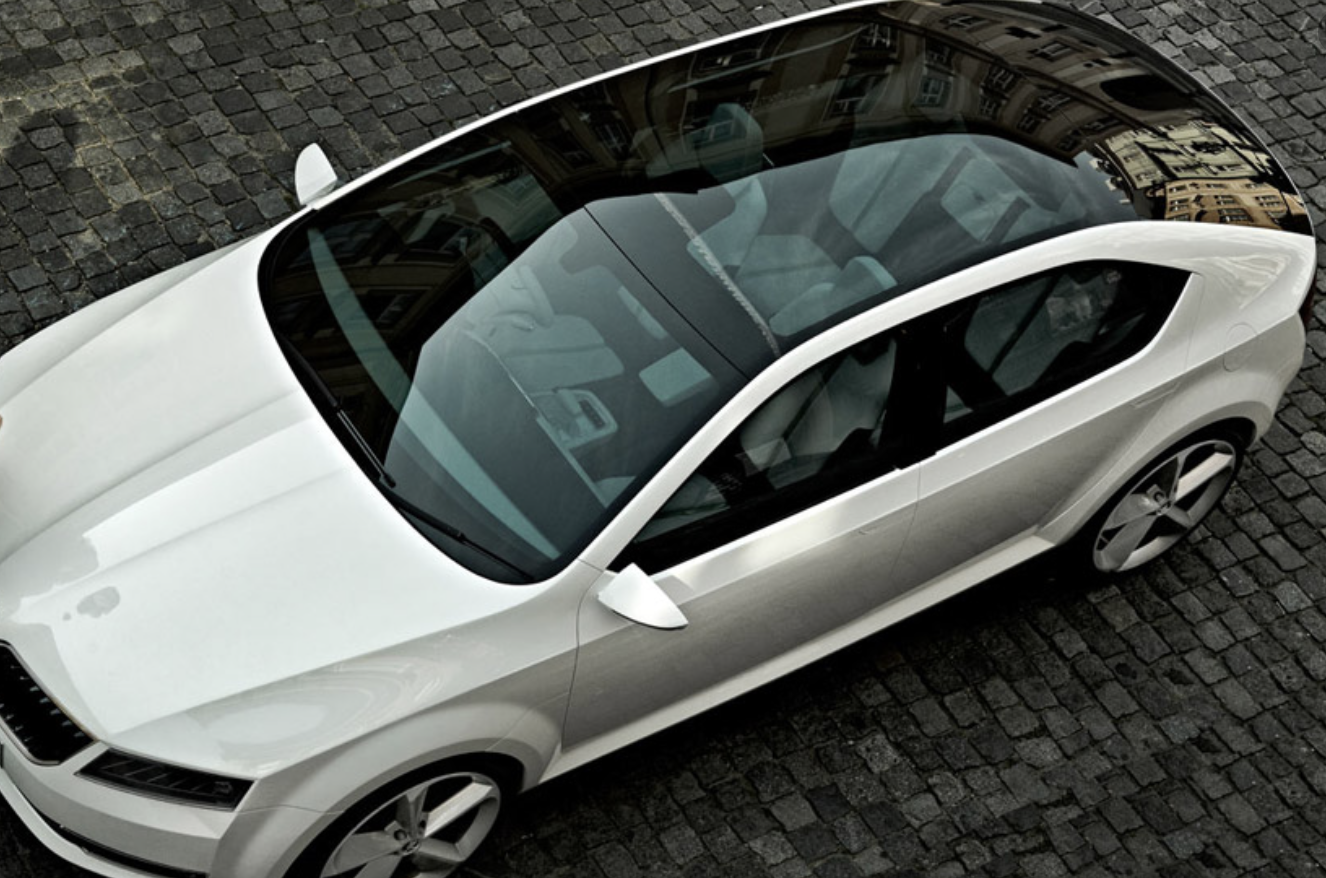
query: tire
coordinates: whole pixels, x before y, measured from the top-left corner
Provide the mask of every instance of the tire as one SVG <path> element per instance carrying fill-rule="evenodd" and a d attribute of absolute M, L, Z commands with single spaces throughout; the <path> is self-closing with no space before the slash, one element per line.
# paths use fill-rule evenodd
<path fill-rule="evenodd" d="M 492 831 L 510 798 L 507 767 L 493 760 L 477 759 L 465 761 L 449 760 L 411 773 L 381 788 L 349 809 L 309 846 L 286 874 L 286 878 L 444 878 L 460 869 Z"/>
<path fill-rule="evenodd" d="M 1195 529 L 1218 504 L 1233 481 L 1244 456 L 1243 442 L 1232 430 L 1216 429 L 1197 433 L 1171 447 L 1145 467 L 1125 488 L 1115 495 L 1084 531 L 1079 554 L 1094 572 L 1107 575 L 1131 570 L 1165 553 Z"/>

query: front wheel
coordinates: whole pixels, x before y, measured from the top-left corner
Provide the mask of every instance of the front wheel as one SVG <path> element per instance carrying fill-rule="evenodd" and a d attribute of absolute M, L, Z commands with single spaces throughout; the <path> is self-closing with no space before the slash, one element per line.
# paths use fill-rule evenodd
<path fill-rule="evenodd" d="M 1195 435 L 1171 448 L 1114 498 L 1088 529 L 1091 563 L 1095 570 L 1104 573 L 1127 571 L 1156 558 L 1183 539 L 1218 505 L 1235 476 L 1243 455 L 1242 447 L 1235 437 L 1224 432 Z"/>
<path fill-rule="evenodd" d="M 287 878 L 441 878 L 452 875 L 476 850 L 495 825 L 503 805 L 502 787 L 496 777 L 477 770 L 441 768 L 390 786 L 344 814 L 305 854 Z"/>

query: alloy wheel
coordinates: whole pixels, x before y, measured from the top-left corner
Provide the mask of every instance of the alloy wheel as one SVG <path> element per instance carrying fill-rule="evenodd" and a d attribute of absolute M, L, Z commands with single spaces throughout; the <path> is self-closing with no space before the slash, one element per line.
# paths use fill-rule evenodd
<path fill-rule="evenodd" d="M 1192 531 L 1219 502 L 1234 476 L 1239 462 L 1239 450 L 1230 442 L 1221 438 L 1205 438 L 1182 446 L 1165 457 L 1134 483 L 1114 505 L 1096 532 L 1092 550 L 1092 561 L 1096 569 L 1105 572 L 1127 571 L 1157 557 Z"/>
<path fill-rule="evenodd" d="M 335 848 L 320 873 L 320 878 L 439 878 L 450 875 L 474 853 L 493 827 L 501 807 L 501 791 L 498 782 L 480 773 L 453 772 L 421 782 L 400 793 L 359 823 Z"/>

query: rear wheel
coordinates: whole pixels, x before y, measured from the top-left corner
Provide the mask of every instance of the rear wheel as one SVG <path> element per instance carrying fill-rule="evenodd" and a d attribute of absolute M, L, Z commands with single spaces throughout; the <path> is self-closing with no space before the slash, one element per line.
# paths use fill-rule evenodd
<path fill-rule="evenodd" d="M 1104 573 L 1127 571 L 1156 558 L 1182 540 L 1218 505 L 1235 476 L 1243 455 L 1242 445 L 1232 433 L 1220 431 L 1195 435 L 1168 450 L 1113 499 L 1088 529 L 1091 563 L 1095 570 Z"/>

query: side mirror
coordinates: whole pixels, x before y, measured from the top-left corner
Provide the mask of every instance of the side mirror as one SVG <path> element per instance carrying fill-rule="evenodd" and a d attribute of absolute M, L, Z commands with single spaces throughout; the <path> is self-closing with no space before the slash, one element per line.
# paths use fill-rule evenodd
<path fill-rule="evenodd" d="M 305 206 L 334 190 L 341 182 L 324 151 L 316 144 L 310 144 L 302 150 L 297 159 L 295 169 L 295 189 L 299 203 Z"/>
<path fill-rule="evenodd" d="M 683 628 L 688 624 L 688 620 L 676 605 L 650 577 L 633 563 L 614 576 L 611 582 L 598 593 L 597 600 L 609 609 L 632 622 L 659 629 L 672 630 Z"/>

